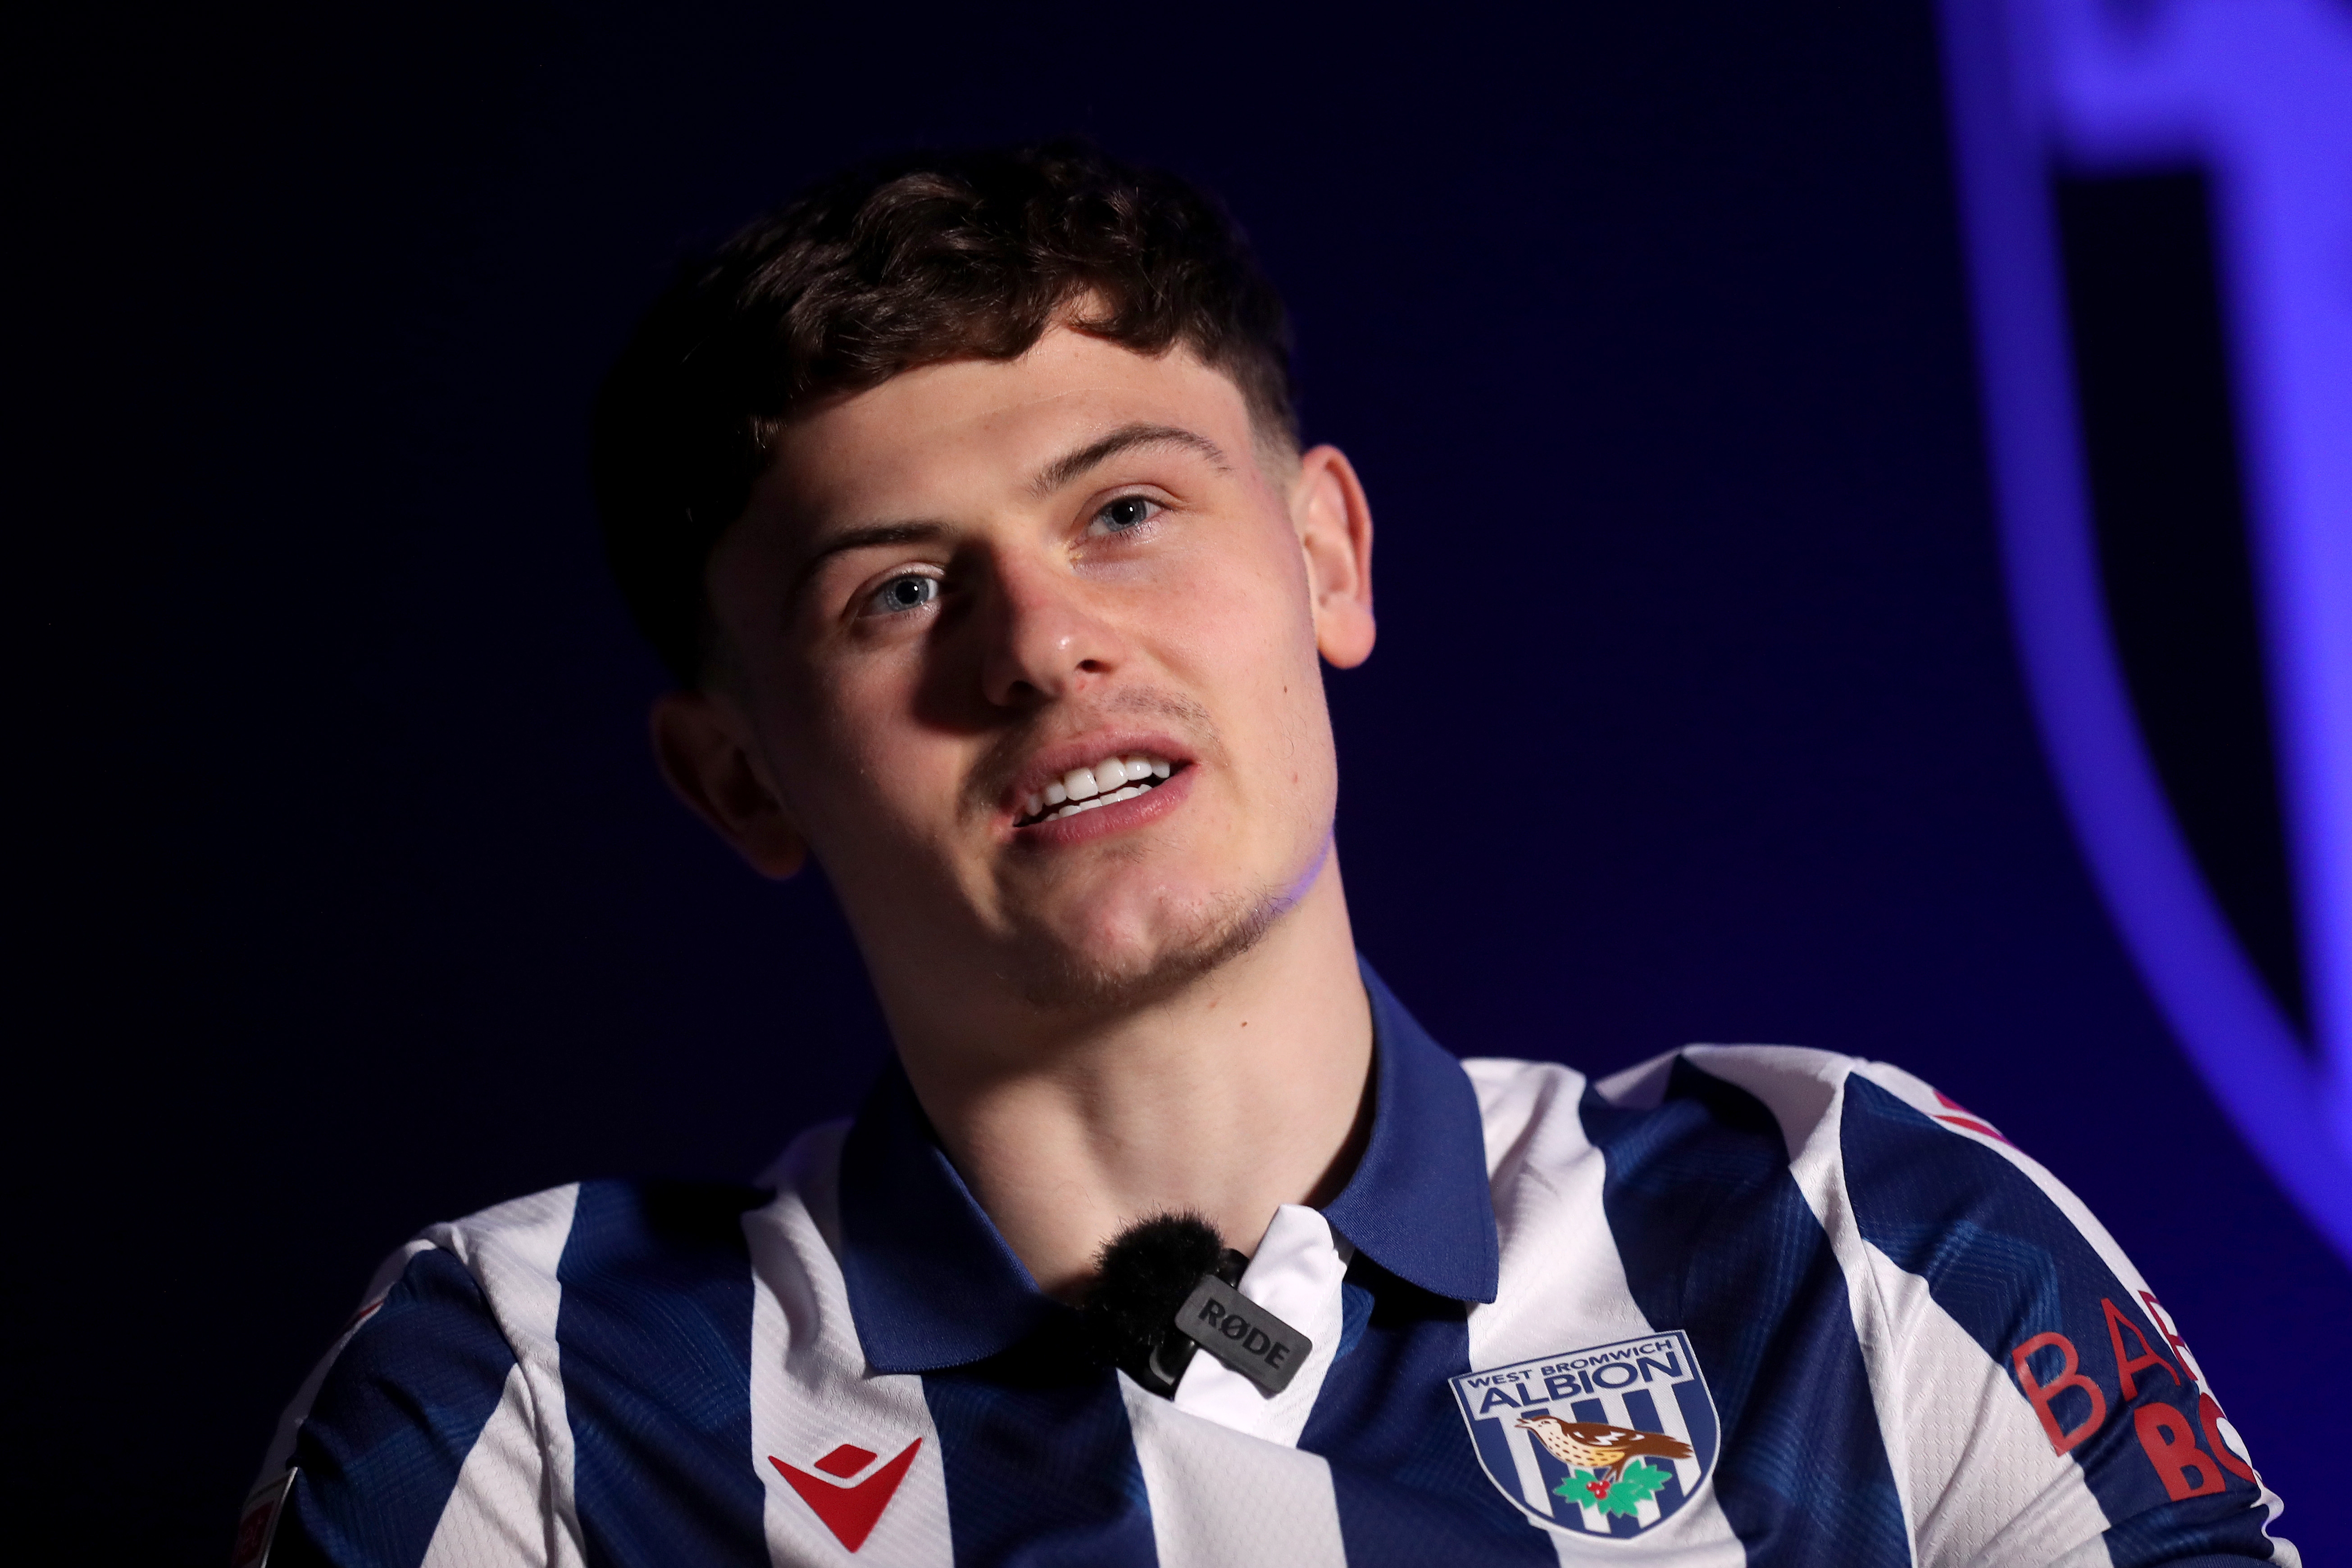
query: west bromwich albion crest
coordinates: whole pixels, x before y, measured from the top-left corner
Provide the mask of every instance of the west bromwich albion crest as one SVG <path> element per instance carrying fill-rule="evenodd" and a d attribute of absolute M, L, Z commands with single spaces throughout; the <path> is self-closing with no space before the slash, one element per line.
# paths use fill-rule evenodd
<path fill-rule="evenodd" d="M 1458 1375 L 1450 1380 L 1486 1475 L 1512 1503 L 1539 1522 L 1582 1533 L 1625 1539 L 1643 1533 L 1685 1506 L 1712 1472 L 1719 1444 L 1716 1409 L 1685 1334 L 1670 1331 Z"/>

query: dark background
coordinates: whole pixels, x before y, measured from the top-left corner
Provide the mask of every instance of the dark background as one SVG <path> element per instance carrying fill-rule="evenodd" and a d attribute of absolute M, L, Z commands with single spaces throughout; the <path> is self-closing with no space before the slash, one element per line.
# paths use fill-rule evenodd
<path fill-rule="evenodd" d="M 10 1538 L 69 1533 L 84 1560 L 216 1563 L 275 1415 L 384 1253 L 420 1225 L 567 1179 L 606 1173 L 749 1173 L 803 1124 L 849 1109 L 885 1047 L 855 955 L 818 880 L 761 884 L 665 797 L 644 754 L 642 711 L 660 682 L 601 572 L 583 476 L 584 405 L 623 333 L 680 256 L 847 157 L 919 141 L 1008 139 L 1074 127 L 1223 192 L 1295 306 L 1307 430 L 1356 457 L 1381 519 L 1381 649 L 1332 686 L 1345 769 L 1340 834 L 1363 948 L 1439 1037 L 1465 1054 L 1532 1054 L 1605 1071 L 1690 1039 L 1791 1041 L 1886 1058 L 1927 1076 L 2054 1167 L 2103 1215 L 2178 1316 L 2316 1561 L 2352 1542 L 2341 1417 L 2352 1278 L 2259 1173 L 2152 1010 L 2080 864 L 2041 754 L 2010 643 L 1987 494 L 1930 12 L 1916 3 L 1886 6 L 1592 5 L 1536 24 L 1453 7 L 1286 18 L 1277 8 L 726 9 L 338 8 L 337 17 L 206 9 L 10 25 L 8 481 L 16 921 L 5 1108 Z"/>

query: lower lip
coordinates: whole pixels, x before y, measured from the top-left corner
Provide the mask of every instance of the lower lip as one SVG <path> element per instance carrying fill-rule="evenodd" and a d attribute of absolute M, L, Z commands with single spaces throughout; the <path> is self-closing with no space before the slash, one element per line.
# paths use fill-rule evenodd
<path fill-rule="evenodd" d="M 1085 843 L 1150 823 L 1175 810 L 1190 789 L 1197 766 L 1188 764 L 1141 795 L 1117 804 L 1061 817 L 1054 817 L 1013 831 L 1016 843 L 1055 847 Z"/>

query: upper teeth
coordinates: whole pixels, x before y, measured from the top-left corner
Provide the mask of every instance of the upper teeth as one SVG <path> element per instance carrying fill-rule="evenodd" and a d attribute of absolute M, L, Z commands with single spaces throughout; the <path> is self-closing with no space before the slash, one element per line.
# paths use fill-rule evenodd
<path fill-rule="evenodd" d="M 1111 756 L 1089 767 L 1076 767 L 1025 799 L 1024 816 L 1034 818 L 1057 806 L 1051 816 L 1058 818 L 1138 796 L 1158 781 L 1170 777 L 1173 764 L 1163 759 L 1140 754 L 1125 757 Z"/>

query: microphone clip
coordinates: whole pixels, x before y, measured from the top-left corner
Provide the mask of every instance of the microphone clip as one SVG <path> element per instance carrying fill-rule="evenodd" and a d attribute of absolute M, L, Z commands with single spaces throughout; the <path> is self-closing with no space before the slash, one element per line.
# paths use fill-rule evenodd
<path fill-rule="evenodd" d="M 1312 1340 L 1235 1289 L 1250 1260 L 1224 1245 L 1213 1227 L 1198 1215 L 1169 1213 L 1132 1225 L 1103 1248 L 1096 1284 L 1081 1311 L 1098 1353 L 1154 1394 L 1171 1398 L 1197 1350 L 1205 1349 L 1270 1397 L 1286 1388 L 1312 1351 Z"/>

